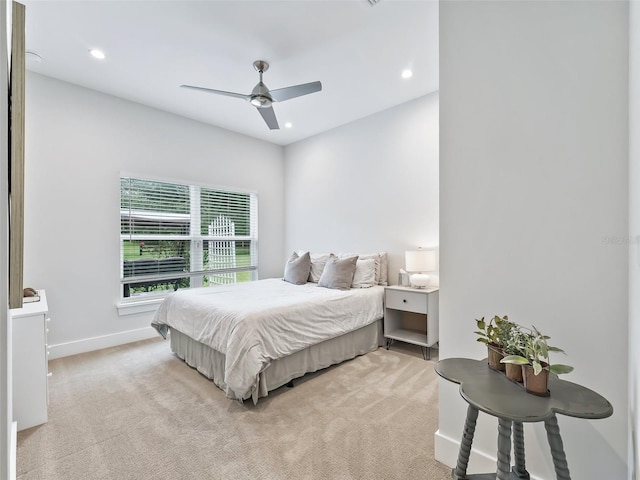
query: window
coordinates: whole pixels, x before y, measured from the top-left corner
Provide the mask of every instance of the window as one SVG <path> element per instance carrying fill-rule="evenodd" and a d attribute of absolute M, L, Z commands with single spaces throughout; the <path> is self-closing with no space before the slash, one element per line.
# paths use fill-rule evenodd
<path fill-rule="evenodd" d="M 242 282 L 255 279 L 257 270 L 257 194 L 135 178 L 122 176 L 120 180 L 120 211 L 121 219 L 120 254 L 122 297 L 146 297 L 152 295 L 162 295 L 177 289 Z"/>

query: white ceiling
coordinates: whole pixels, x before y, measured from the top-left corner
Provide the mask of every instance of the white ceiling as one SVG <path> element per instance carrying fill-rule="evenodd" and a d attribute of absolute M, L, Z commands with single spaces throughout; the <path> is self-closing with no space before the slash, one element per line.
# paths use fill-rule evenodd
<path fill-rule="evenodd" d="M 438 90 L 438 2 L 434 0 L 382 0 L 372 7 L 367 0 L 228 1 L 144 0 L 21 0 L 26 6 L 26 49 L 42 56 L 42 62 L 27 59 L 27 69 L 42 74 L 274 143 L 286 145 Z M 252 63 L 259 58 L 268 61 L 271 67 L 264 75 L 264 83 L 271 89 L 321 80 L 323 91 L 273 104 L 281 130 L 269 130 L 255 108 L 241 99 L 179 88 L 182 83 L 248 94 L 259 80 Z M 107 56 L 105 60 L 96 60 L 87 53 L 90 48 L 101 48 Z M 400 73 L 407 68 L 413 69 L 413 78 L 403 80 Z M 285 122 L 292 122 L 294 128 L 284 129 Z"/>

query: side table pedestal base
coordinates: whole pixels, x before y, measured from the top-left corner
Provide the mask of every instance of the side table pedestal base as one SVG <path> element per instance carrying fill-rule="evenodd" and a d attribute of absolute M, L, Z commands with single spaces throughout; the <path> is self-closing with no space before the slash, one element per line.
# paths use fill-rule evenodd
<path fill-rule="evenodd" d="M 497 480 L 497 473 L 486 473 L 484 474 L 472 474 L 465 477 L 461 477 L 460 480 Z M 510 474 L 509 480 L 519 480 L 523 477 L 519 477 L 513 470 Z"/>

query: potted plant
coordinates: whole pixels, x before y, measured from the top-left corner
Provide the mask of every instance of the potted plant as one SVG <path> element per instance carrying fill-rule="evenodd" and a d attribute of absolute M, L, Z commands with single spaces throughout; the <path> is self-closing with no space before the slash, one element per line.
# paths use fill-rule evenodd
<path fill-rule="evenodd" d="M 513 328 L 504 348 L 505 355 L 503 358 L 516 356 L 521 357 L 526 357 L 526 352 L 525 347 L 529 339 L 530 333 L 524 332 L 520 326 Z M 522 366 L 520 364 L 513 362 L 502 362 L 505 366 L 505 374 L 509 379 L 519 383 L 523 382 Z"/>
<path fill-rule="evenodd" d="M 509 321 L 506 315 L 504 317 L 494 316 L 488 323 L 483 316 L 481 319 L 476 319 L 476 325 L 478 330 L 474 332 L 478 335 L 477 341 L 487 345 L 488 351 L 488 363 L 491 368 L 498 370 L 505 370 L 505 366 L 500 360 L 505 356 L 504 349 L 509 338 L 516 327 L 514 323 Z"/>
<path fill-rule="evenodd" d="M 521 365 L 524 385 L 525 389 L 530 393 L 543 396 L 548 396 L 548 374 L 552 373 L 557 375 L 569 373 L 573 370 L 573 367 L 561 364 L 551 364 L 549 360 L 549 352 L 565 353 L 562 349 L 548 345 L 548 341 L 550 337 L 542 334 L 534 325 L 531 332 L 524 333 L 522 349 L 519 354 L 506 355 L 500 363 L 509 364 Z"/>

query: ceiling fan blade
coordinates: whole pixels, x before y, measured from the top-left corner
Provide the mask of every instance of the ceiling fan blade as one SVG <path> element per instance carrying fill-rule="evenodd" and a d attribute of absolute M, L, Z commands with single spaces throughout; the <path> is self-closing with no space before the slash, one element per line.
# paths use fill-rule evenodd
<path fill-rule="evenodd" d="M 275 113 L 272 107 L 267 108 L 257 108 L 260 114 L 268 126 L 270 130 L 276 129 L 280 129 L 276 118 Z"/>
<path fill-rule="evenodd" d="M 241 94 L 237 93 L 218 90 L 211 89 L 207 88 L 188 85 L 180 85 L 180 87 L 185 88 L 203 91 L 233 97 L 239 98 L 247 100 L 252 96 L 249 95 Z"/>
<path fill-rule="evenodd" d="M 282 101 L 312 93 L 322 90 L 322 86 L 320 81 L 313 82 L 272 90 L 269 93 L 274 101 Z"/>

